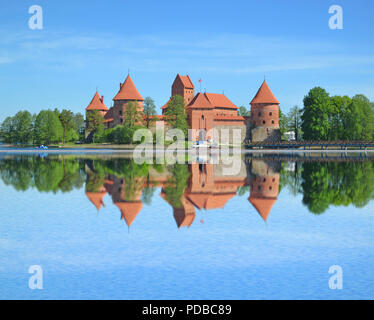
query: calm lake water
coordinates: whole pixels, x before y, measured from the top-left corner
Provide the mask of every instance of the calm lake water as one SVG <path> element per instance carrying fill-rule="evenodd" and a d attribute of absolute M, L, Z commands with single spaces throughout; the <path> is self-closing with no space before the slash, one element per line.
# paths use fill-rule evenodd
<path fill-rule="evenodd" d="M 1 153 L 0 158 L 0 299 L 374 299 L 374 159 L 369 157 L 329 155 L 327 159 L 315 155 L 308 157 L 285 155 L 242 155 L 233 172 L 228 174 L 223 163 L 212 163 L 211 159 L 199 160 L 187 165 L 137 164 L 126 155 L 12 154 Z M 37 264 L 43 269 L 43 290 L 29 289 L 29 268 Z M 335 264 L 343 269 L 343 290 L 329 289 L 329 268 Z"/>

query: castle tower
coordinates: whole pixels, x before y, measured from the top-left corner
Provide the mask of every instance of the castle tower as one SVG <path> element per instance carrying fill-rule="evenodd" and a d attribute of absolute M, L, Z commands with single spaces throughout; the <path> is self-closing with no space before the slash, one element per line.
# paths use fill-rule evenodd
<path fill-rule="evenodd" d="M 183 97 L 185 101 L 186 106 L 191 102 L 195 95 L 194 90 L 194 86 L 189 76 L 182 76 L 178 73 L 172 85 L 171 93 L 171 97 L 176 96 L 174 95 L 179 95 Z M 160 109 L 162 109 L 162 113 L 165 114 L 166 110 L 167 110 L 168 104 L 171 100 L 171 98 L 170 98 L 168 102 Z"/>
<path fill-rule="evenodd" d="M 253 142 L 260 141 L 277 141 L 281 140 L 281 134 L 279 128 L 279 103 L 273 94 L 265 80 L 261 86 L 257 93 L 251 102 L 251 137 Z"/>
<path fill-rule="evenodd" d="M 194 86 L 189 76 L 182 76 L 178 74 L 177 75 L 172 85 L 172 89 L 171 96 L 180 95 L 185 98 L 185 105 L 189 104 L 192 100 L 195 94 L 194 93 Z"/>
<path fill-rule="evenodd" d="M 272 168 L 269 164 L 264 161 L 260 160 L 256 160 L 252 159 L 252 171 L 249 182 L 250 188 L 250 193 L 249 202 L 253 205 L 264 221 L 266 221 L 274 204 L 276 203 L 279 191 L 280 175 L 277 171 Z"/>
<path fill-rule="evenodd" d="M 193 99 L 187 107 L 187 113 L 189 121 L 190 126 L 193 130 L 192 131 L 192 136 L 189 138 L 193 141 L 199 140 L 200 141 L 205 141 L 214 138 L 212 129 L 214 125 L 214 108 L 208 99 L 206 95 L 202 93 L 198 93 Z"/>
<path fill-rule="evenodd" d="M 129 102 L 133 102 L 137 103 L 138 111 L 143 111 L 143 103 L 144 99 L 140 94 L 129 74 L 124 82 L 125 83 L 120 83 L 120 87 L 119 91 L 113 99 L 114 102 L 113 109 L 111 107 L 111 117 L 113 120 L 110 125 L 110 127 L 115 127 L 116 125 L 123 124 L 126 108 Z"/>
<path fill-rule="evenodd" d="M 96 90 L 96 92 L 90 103 L 86 108 L 86 112 L 90 112 L 96 110 L 98 110 L 102 115 L 104 117 L 108 110 L 108 109 L 104 103 L 104 96 L 100 97 L 99 93 Z"/>
<path fill-rule="evenodd" d="M 105 187 L 107 192 L 111 195 L 113 203 L 120 209 L 121 213 L 121 219 L 125 220 L 127 225 L 129 226 L 132 224 L 142 208 L 141 194 L 142 194 L 143 183 L 142 179 L 138 179 L 133 183 L 138 186 L 134 193 L 126 194 L 126 190 L 127 190 L 124 179 L 119 178 L 114 175 L 109 175 L 107 180 L 105 182 Z M 133 187 L 128 187 L 133 190 Z"/>
<path fill-rule="evenodd" d="M 107 113 L 108 109 L 104 103 L 104 96 L 100 97 L 99 93 L 96 90 L 96 92 L 90 103 L 86 108 L 86 117 L 87 119 L 87 114 L 96 110 L 97 110 L 104 118 Z M 89 142 L 92 141 L 93 137 L 93 133 L 86 128 L 85 133 L 85 140 Z"/>

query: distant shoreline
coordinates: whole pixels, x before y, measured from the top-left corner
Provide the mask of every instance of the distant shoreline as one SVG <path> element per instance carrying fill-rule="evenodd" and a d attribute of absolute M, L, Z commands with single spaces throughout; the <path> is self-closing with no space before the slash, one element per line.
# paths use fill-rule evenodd
<path fill-rule="evenodd" d="M 101 154 L 109 154 L 113 153 L 117 154 L 122 153 L 132 153 L 135 149 L 130 149 L 120 148 L 121 149 L 110 148 L 60 148 L 44 150 L 34 149 L 26 149 L 13 147 L 8 149 L 2 149 L 2 146 L 0 146 L 0 153 L 5 154 L 13 154 L 15 153 L 20 154 L 24 153 L 25 154 L 55 154 L 78 153 L 85 153 L 90 154 L 94 153 Z M 331 154 L 360 153 L 367 153 L 374 154 L 374 149 L 362 150 L 357 149 L 341 150 L 336 150 L 330 149 L 326 150 L 314 149 L 311 150 L 295 149 L 248 149 L 241 148 L 240 151 L 241 154 L 259 154 L 263 153 L 270 154 Z M 207 149 L 208 154 L 212 153 L 218 154 L 221 149 Z M 153 150 L 153 153 L 172 153 L 172 151 L 164 150 Z M 198 149 L 185 149 L 182 151 L 198 151 Z"/>

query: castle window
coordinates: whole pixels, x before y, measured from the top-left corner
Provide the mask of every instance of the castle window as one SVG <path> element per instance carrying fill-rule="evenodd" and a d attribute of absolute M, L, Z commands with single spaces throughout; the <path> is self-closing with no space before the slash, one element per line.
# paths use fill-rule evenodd
<path fill-rule="evenodd" d="M 272 186 L 271 187 L 270 185 L 269 190 L 272 190 Z"/>
<path fill-rule="evenodd" d="M 263 124 L 265 124 L 265 120 L 263 120 Z"/>
<path fill-rule="evenodd" d="M 263 182 L 266 182 L 266 178 L 265 179 L 264 177 Z"/>
<path fill-rule="evenodd" d="M 122 110 L 120 110 L 119 113 L 119 115 L 122 115 Z"/>
<path fill-rule="evenodd" d="M 269 115 L 272 116 L 272 112 L 270 112 Z"/>
<path fill-rule="evenodd" d="M 272 120 L 272 124 L 274 124 L 274 120 Z"/>

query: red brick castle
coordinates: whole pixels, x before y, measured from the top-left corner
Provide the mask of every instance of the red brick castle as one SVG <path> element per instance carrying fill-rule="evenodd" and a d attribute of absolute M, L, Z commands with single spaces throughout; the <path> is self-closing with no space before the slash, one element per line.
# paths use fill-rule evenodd
<path fill-rule="evenodd" d="M 193 141 L 200 140 L 218 140 L 218 137 L 214 137 L 214 134 L 221 132 L 220 129 L 229 129 L 230 135 L 227 139 L 231 142 L 233 129 L 238 129 L 241 141 L 248 140 L 256 141 L 275 140 L 280 140 L 279 119 L 279 103 L 264 80 L 256 95 L 251 102 L 251 114 L 248 118 L 238 115 L 238 107 L 223 94 L 200 92 L 195 95 L 195 88 L 189 76 L 181 76 L 178 73 L 171 87 L 171 97 L 167 103 L 162 107 L 162 115 L 157 117 L 159 121 L 164 121 L 163 118 L 168 108 L 168 104 L 174 95 L 179 95 L 184 98 L 186 111 L 190 128 L 194 129 L 191 138 Z M 130 102 L 136 103 L 138 110 L 143 112 L 143 98 L 137 89 L 129 74 L 125 81 L 121 84 L 118 92 L 113 99 L 113 105 L 109 110 L 104 103 L 104 97 L 102 97 L 96 92 L 91 102 L 86 109 L 86 113 L 96 109 L 104 116 L 106 128 L 111 128 L 123 124 L 125 111 Z"/>

